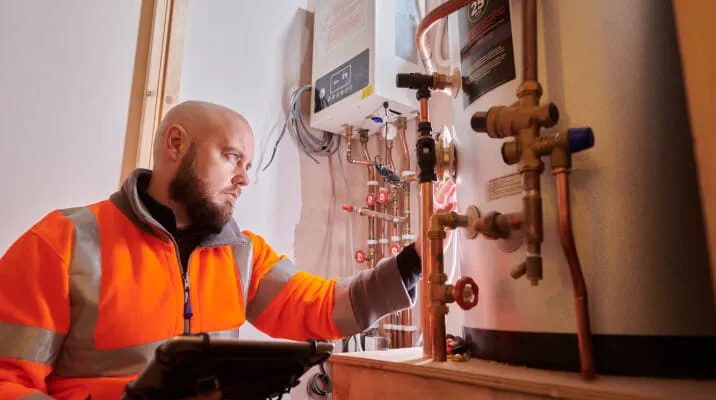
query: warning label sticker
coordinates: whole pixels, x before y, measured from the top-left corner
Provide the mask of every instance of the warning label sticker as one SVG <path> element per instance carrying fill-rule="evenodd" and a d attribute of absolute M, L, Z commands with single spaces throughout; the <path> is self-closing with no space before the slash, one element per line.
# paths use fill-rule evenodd
<path fill-rule="evenodd" d="M 512 174 L 490 180 L 487 185 L 488 201 L 494 200 L 515 195 L 522 193 L 521 177 L 519 173 Z"/>
<path fill-rule="evenodd" d="M 509 0 L 475 0 L 459 11 L 460 59 L 463 76 L 464 104 L 465 108 L 489 91 L 515 78 L 514 48 L 513 44 L 509 8 Z"/>

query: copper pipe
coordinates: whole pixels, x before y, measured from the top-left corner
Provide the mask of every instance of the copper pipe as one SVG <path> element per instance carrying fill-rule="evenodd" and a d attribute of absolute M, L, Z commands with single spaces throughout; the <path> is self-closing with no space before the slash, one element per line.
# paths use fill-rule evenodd
<path fill-rule="evenodd" d="M 577 331 L 582 375 L 587 379 L 594 379 L 595 371 L 590 324 L 587 287 L 583 275 L 574 240 L 571 221 L 570 196 L 568 173 L 565 169 L 555 173 L 557 193 L 559 228 L 561 242 L 568 262 L 573 287 L 577 320 Z"/>
<path fill-rule="evenodd" d="M 421 211 L 420 220 L 421 242 L 421 264 L 422 269 L 421 290 L 421 312 L 423 343 L 423 355 L 426 357 L 433 357 L 433 352 L 432 345 L 433 341 L 432 336 L 432 326 L 430 315 L 430 294 L 428 281 L 433 272 L 432 269 L 432 245 L 428 235 L 430 220 L 433 209 L 433 182 L 420 183 L 421 193 Z M 440 245 L 440 249 L 442 252 L 442 246 Z"/>
<path fill-rule="evenodd" d="M 405 182 L 405 179 L 411 176 L 415 177 L 411 170 L 411 163 L 406 136 L 407 118 L 401 116 L 397 118 L 396 124 L 397 136 L 401 146 L 401 168 L 402 172 L 401 177 L 404 181 L 401 189 L 402 195 L 402 213 L 406 220 L 403 226 L 402 232 L 403 246 L 407 246 L 412 242 L 408 239 L 411 233 L 411 229 L 410 212 L 411 214 L 410 197 L 411 191 L 409 182 Z"/>
<path fill-rule="evenodd" d="M 430 310 L 432 360 L 440 362 L 446 361 L 446 324 L 445 317 L 448 311 L 447 303 L 455 301 L 455 287 L 451 285 L 446 285 L 447 277 L 444 271 L 443 243 L 446 236 L 445 228 L 455 229 L 459 227 L 466 227 L 469 223 L 469 216 L 461 215 L 454 212 L 447 213 L 433 214 L 430 219 L 428 234 L 431 252 L 429 263 L 430 274 L 429 279 Z"/>
<path fill-rule="evenodd" d="M 410 216 L 410 184 L 406 181 L 401 188 L 394 187 L 391 193 L 391 199 L 394 216 L 402 216 L 404 222 L 402 227 L 403 235 L 409 236 L 411 231 Z M 400 178 L 406 179 L 405 172 L 410 172 L 410 156 L 406 139 L 407 117 L 399 116 L 395 123 L 399 143 L 401 151 L 401 168 L 403 172 Z M 400 332 L 400 341 L 398 345 L 399 348 L 412 347 L 412 332 L 406 329 Z M 398 322 L 404 327 L 412 326 L 412 309 L 406 309 L 399 313 Z M 388 162 L 392 170 L 396 171 L 392 155 L 393 140 L 388 142 L 389 155 Z M 393 224 L 393 228 L 392 237 L 400 237 L 401 233 L 398 224 Z M 410 241 L 404 240 L 402 244 L 407 245 Z M 401 210 L 401 198 L 398 197 L 402 197 L 402 213 Z"/>
<path fill-rule="evenodd" d="M 430 308 L 431 341 L 432 355 L 433 360 L 441 362 L 446 360 L 446 325 L 445 316 L 447 312 L 447 307 L 434 293 L 438 287 L 443 286 L 446 280 L 444 272 L 443 238 L 430 240 L 431 256 L 431 272 L 429 276 L 429 284 L 431 297 Z"/>
<path fill-rule="evenodd" d="M 393 215 L 385 213 L 381 213 L 369 207 L 358 207 L 355 212 L 359 215 L 372 218 L 383 221 L 387 221 L 391 223 L 398 224 L 404 224 L 406 220 L 405 216 Z"/>
<path fill-rule="evenodd" d="M 412 309 L 407 309 L 402 312 L 403 318 L 403 326 L 412 326 L 413 322 L 412 321 Z M 412 331 L 405 331 L 404 333 L 405 337 L 403 345 L 406 347 L 413 347 L 413 342 Z"/>
<path fill-rule="evenodd" d="M 391 210 L 391 214 L 395 216 L 399 216 L 399 190 L 396 186 L 391 186 L 389 194 L 389 198 Z M 393 150 L 394 140 L 387 140 L 387 162 L 388 166 L 392 171 L 396 171 L 395 164 L 393 160 Z M 395 238 L 399 236 L 400 232 L 399 227 L 397 223 L 392 223 L 390 231 L 390 238 L 391 242 L 396 242 Z M 399 239 L 397 240 L 399 243 Z"/>
<path fill-rule="evenodd" d="M 427 122 L 429 119 L 428 113 L 429 115 L 428 108 L 428 99 L 426 98 L 420 98 L 420 113 L 418 117 L 419 122 Z"/>
<path fill-rule="evenodd" d="M 351 142 L 353 131 L 353 126 L 345 126 L 346 140 L 346 158 L 349 163 L 361 165 L 373 165 L 373 162 L 369 161 L 361 160 L 354 160 L 352 157 L 352 151 L 351 147 L 352 141 Z"/>
<path fill-rule="evenodd" d="M 502 233 L 508 234 L 510 231 L 522 229 L 524 221 L 524 215 L 520 212 L 515 213 L 501 214 L 496 216 L 494 222 L 495 228 Z M 491 237 L 494 236 L 487 232 L 488 226 L 486 218 L 478 218 L 480 219 L 471 220 L 468 227 L 478 233 L 481 233 Z"/>
<path fill-rule="evenodd" d="M 376 257 L 376 244 L 375 219 L 372 217 L 368 217 L 368 241 L 367 263 L 368 267 L 372 269 L 375 265 L 377 260 Z M 368 165 L 368 178 L 369 182 L 368 189 L 369 194 L 372 193 L 375 197 L 376 190 L 376 186 L 371 183 L 376 182 L 376 172 L 371 162 Z M 361 130 L 360 141 L 364 160 L 370 161 L 370 156 L 368 152 L 367 145 L 368 140 L 367 131 Z M 374 210 L 374 206 L 368 206 L 369 210 Z"/>
<path fill-rule="evenodd" d="M 523 181 L 523 186 L 525 195 L 523 198 L 525 232 L 527 245 L 526 275 L 532 285 L 537 285 L 542 278 L 542 268 L 541 245 L 543 238 L 542 203 L 540 182 L 541 170 L 522 170 Z"/>
<path fill-rule="evenodd" d="M 397 136 L 400 142 L 401 146 L 401 167 L 404 172 L 410 170 L 410 156 L 406 138 L 407 118 L 402 116 L 397 118 L 396 123 Z"/>
<path fill-rule="evenodd" d="M 523 0 L 523 71 L 524 69 L 523 81 L 537 81 L 538 74 L 537 67 L 537 9 L 536 0 Z"/>
<path fill-rule="evenodd" d="M 397 188 L 391 185 L 389 193 L 390 214 L 398 218 L 398 209 Z M 393 171 L 395 171 L 395 166 L 392 155 L 393 147 L 393 140 L 389 140 L 387 137 L 387 132 L 385 132 L 386 137 L 385 138 L 386 162 L 387 166 Z M 394 329 L 391 333 L 391 340 L 392 348 L 401 348 L 403 345 L 403 330 Z M 389 233 L 385 235 L 390 237 L 390 243 L 395 242 L 394 238 L 398 235 L 399 227 L 397 223 L 391 223 L 388 228 Z M 402 314 L 400 312 L 392 314 L 390 318 L 394 324 L 403 327 L 402 320 Z M 390 251 L 391 246 L 385 244 L 384 253 L 386 256 L 391 254 Z M 388 206 L 386 203 L 385 207 L 387 211 Z"/>
<path fill-rule="evenodd" d="M 418 27 L 416 38 L 416 43 L 420 57 L 428 73 L 432 74 L 436 71 L 434 63 L 432 59 L 432 54 L 431 49 L 427 42 L 427 34 L 430 29 L 438 23 L 441 19 L 446 17 L 450 14 L 468 5 L 473 0 L 451 0 L 442 4 L 434 9 L 423 18 Z"/>
<path fill-rule="evenodd" d="M 387 244 L 385 244 L 385 233 L 386 225 L 383 219 L 376 219 L 376 239 L 378 243 L 376 249 L 376 262 L 384 258 L 387 253 Z M 383 188 L 383 184 L 379 181 L 376 187 L 376 200 L 375 209 L 379 212 L 384 214 L 388 211 L 386 205 L 378 202 L 378 195 Z M 383 135 L 379 134 L 376 136 L 377 150 L 377 155 L 380 160 L 386 160 L 385 155 L 381 154 L 385 146 Z"/>

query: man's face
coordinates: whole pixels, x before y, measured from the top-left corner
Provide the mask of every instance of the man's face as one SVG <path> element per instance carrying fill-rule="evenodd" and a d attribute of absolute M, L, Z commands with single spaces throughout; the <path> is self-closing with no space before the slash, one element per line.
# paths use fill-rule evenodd
<path fill-rule="evenodd" d="M 192 142 L 187 152 L 181 160 L 175 177 L 170 186 L 170 197 L 184 207 L 194 226 L 208 231 L 217 232 L 230 220 L 235 203 L 241 192 L 241 188 L 249 184 L 248 171 L 252 165 L 254 144 L 253 134 L 245 123 L 237 123 L 214 134 L 213 133 Z"/>

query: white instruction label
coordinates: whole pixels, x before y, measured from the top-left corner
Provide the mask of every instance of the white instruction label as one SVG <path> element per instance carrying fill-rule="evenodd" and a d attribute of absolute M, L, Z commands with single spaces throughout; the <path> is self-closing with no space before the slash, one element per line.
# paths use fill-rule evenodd
<path fill-rule="evenodd" d="M 490 180 L 487 185 L 488 200 L 490 201 L 519 194 L 522 193 L 521 177 L 519 173 L 514 173 L 512 174 Z"/>

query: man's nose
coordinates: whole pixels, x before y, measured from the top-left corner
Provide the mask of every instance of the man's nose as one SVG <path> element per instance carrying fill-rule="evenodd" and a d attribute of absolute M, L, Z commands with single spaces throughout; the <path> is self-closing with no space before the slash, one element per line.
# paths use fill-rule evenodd
<path fill-rule="evenodd" d="M 231 181 L 232 185 L 239 186 L 247 186 L 249 182 L 249 180 L 248 173 L 244 170 L 234 175 Z"/>

